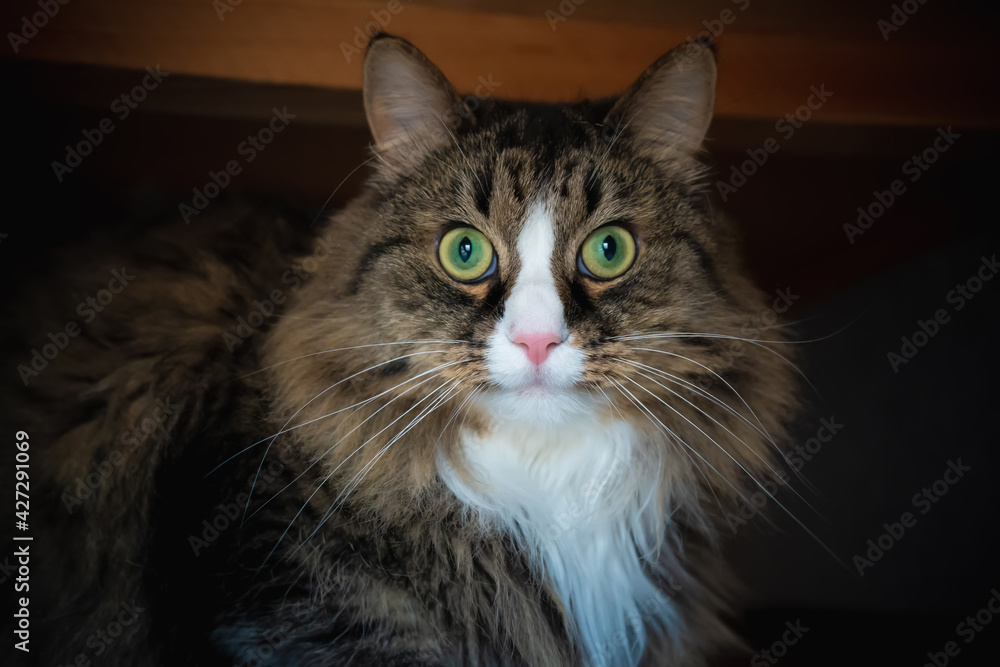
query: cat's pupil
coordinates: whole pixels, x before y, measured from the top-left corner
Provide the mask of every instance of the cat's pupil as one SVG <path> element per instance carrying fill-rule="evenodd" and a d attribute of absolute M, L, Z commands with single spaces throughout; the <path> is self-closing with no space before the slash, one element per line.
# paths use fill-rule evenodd
<path fill-rule="evenodd" d="M 607 261 L 612 261 L 616 253 L 617 245 L 615 239 L 609 235 L 603 241 L 601 246 L 604 256 Z"/>
<path fill-rule="evenodd" d="M 458 248 L 459 256 L 463 263 L 468 262 L 473 250 L 473 246 L 471 240 L 467 237 L 463 237 L 459 244 Z"/>

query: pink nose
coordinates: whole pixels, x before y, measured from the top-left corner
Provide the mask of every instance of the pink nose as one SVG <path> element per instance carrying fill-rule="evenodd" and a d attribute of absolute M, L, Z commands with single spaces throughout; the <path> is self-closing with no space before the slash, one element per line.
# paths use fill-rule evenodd
<path fill-rule="evenodd" d="M 514 338 L 513 343 L 523 349 L 531 362 L 536 366 L 540 366 L 547 358 L 550 352 L 562 342 L 562 337 L 553 333 L 541 333 L 539 334 L 521 334 Z"/>

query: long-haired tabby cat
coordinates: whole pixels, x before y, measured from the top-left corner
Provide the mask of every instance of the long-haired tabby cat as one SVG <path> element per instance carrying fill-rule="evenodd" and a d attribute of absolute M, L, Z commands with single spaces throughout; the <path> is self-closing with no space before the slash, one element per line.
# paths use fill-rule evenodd
<path fill-rule="evenodd" d="M 618 100 L 538 106 L 460 97 L 436 67 L 407 41 L 379 35 L 366 53 L 363 97 L 374 144 L 374 172 L 361 194 L 312 236 L 281 217 L 257 211 L 165 230 L 100 270 L 119 267 L 134 278 L 22 393 L 47 535 L 37 538 L 37 654 L 43 664 L 166 665 L 699 665 L 732 639 L 721 620 L 726 601 L 716 530 L 725 510 L 767 469 L 796 403 L 788 365 L 765 344 L 730 344 L 767 304 L 743 272 L 733 229 L 711 209 L 699 155 L 713 109 L 716 66 L 712 45 L 692 41 L 659 58 Z M 280 282 L 291 271 L 296 290 Z"/>

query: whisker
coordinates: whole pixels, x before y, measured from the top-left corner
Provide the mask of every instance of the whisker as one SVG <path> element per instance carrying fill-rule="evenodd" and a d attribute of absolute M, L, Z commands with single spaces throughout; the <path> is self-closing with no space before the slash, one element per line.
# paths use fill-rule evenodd
<path fill-rule="evenodd" d="M 463 175 L 461 171 L 444 160 L 435 155 L 431 154 L 426 157 L 428 157 L 435 160 L 448 169 L 456 176 L 458 180 L 461 180 Z"/>
<path fill-rule="evenodd" d="M 390 423 L 368 439 L 346 457 L 321 481 L 292 518 L 284 531 L 263 561 L 262 566 L 269 560 L 290 530 L 293 524 L 329 479 L 351 458 L 368 444 L 401 419 L 407 414 L 415 409 L 440 389 L 453 380 L 448 380 L 423 398 L 418 401 Z M 317 463 L 324 457 L 320 457 L 313 463 Z M 331 450 L 327 450 L 324 456 Z"/>
<path fill-rule="evenodd" d="M 630 119 L 619 128 L 613 136 L 605 152 L 600 159 L 594 166 L 586 184 L 589 187 L 597 172 L 607 159 L 610 152 L 614 145 L 620 137 L 624 135 L 625 131 L 632 122 L 637 118 L 639 114 L 647 108 L 650 104 L 646 104 L 636 110 Z"/>
<path fill-rule="evenodd" d="M 760 428 L 739 412 L 707 391 L 691 382 L 662 370 L 642 363 L 623 359 L 615 359 L 622 362 L 645 369 L 684 388 L 688 389 L 708 399 L 740 419 L 767 439 L 773 448 L 786 463 L 791 464 L 787 457 L 767 431 Z M 799 479 L 811 490 L 815 491 L 814 487 L 793 467 L 793 471 Z M 743 401 L 745 406 L 747 401 Z M 696 363 L 692 360 L 687 360 Z"/>
<path fill-rule="evenodd" d="M 352 170 L 338 185 L 326 200 L 310 225 L 310 230 L 323 214 L 326 208 L 329 203 L 339 190 L 354 173 L 378 157 L 374 156 L 367 159 Z"/>
<path fill-rule="evenodd" d="M 274 434 L 268 436 L 242 449 L 226 459 L 205 474 L 204 478 L 206 478 L 237 457 L 271 438 L 287 433 L 307 425 L 315 422 L 354 408 L 360 408 L 384 395 L 393 391 L 418 378 L 447 366 L 449 364 L 444 364 L 419 374 L 400 383 L 395 386 L 367 399 L 346 407 L 282 430 Z"/>
<path fill-rule="evenodd" d="M 731 529 L 733 527 L 729 520 L 729 516 L 723 506 L 718 494 L 715 491 L 715 486 L 709 481 L 708 476 L 687 452 L 685 449 L 680 449 L 681 453 L 691 461 L 691 465 L 705 481 L 705 485 L 715 500 L 715 504 L 719 506 L 719 510 Z M 615 412 L 617 412 L 622 421 L 626 421 L 625 417 L 611 399 L 605 392 L 603 387 L 595 382 L 593 384 L 604 397 Z M 651 418 L 649 423 L 652 423 Z M 647 419 L 649 419 L 647 414 Z"/>
<path fill-rule="evenodd" d="M 286 421 L 279 431 L 279 433 L 272 436 L 266 447 L 261 461 L 255 474 L 254 481 L 250 489 L 244 510 L 241 525 L 245 524 L 246 513 L 253 494 L 253 490 L 265 461 L 271 445 L 274 441 L 295 417 L 304 409 L 314 401 L 334 388 L 347 381 L 381 366 L 389 364 L 399 360 L 427 354 L 440 353 L 444 350 L 433 350 L 412 353 L 398 357 L 394 359 L 371 366 L 368 368 L 353 374 L 329 386 L 304 404 Z"/>
<path fill-rule="evenodd" d="M 718 338 L 746 342 L 761 348 L 773 354 L 790 366 L 800 375 L 814 393 L 823 401 L 822 395 L 801 369 L 793 362 L 776 351 L 769 348 L 764 344 L 801 344 L 821 342 L 838 335 L 857 322 L 862 316 L 858 317 L 831 334 L 819 338 L 803 340 L 768 340 L 748 338 L 716 333 L 668 332 L 638 333 L 625 335 L 611 338 L 611 340 L 627 340 L 631 341 L 666 338 Z"/>
<path fill-rule="evenodd" d="M 459 340 L 450 340 L 446 339 L 438 340 L 430 339 L 426 340 L 402 341 L 393 342 L 366 344 L 327 350 L 306 354 L 259 369 L 243 376 L 240 379 L 249 377 L 257 373 L 263 372 L 279 366 L 299 360 L 315 356 L 337 352 L 376 347 L 396 345 L 421 344 L 448 344 L 463 343 L 467 341 Z M 316 319 L 314 318 L 298 318 L 301 319 Z"/>
<path fill-rule="evenodd" d="M 749 445 L 745 441 L 735 434 L 724 425 L 707 412 L 684 397 L 671 389 L 663 385 L 654 378 L 640 371 L 636 371 L 637 374 L 651 381 L 697 410 L 727 432 L 755 456 L 759 461 L 763 463 L 774 476 L 778 478 L 778 473 L 770 464 L 767 460 L 762 457 Z M 818 515 L 822 517 L 821 513 L 800 494 L 793 487 L 789 486 L 793 493 Z M 632 363 L 625 360 L 618 360 L 627 363 Z"/>
<path fill-rule="evenodd" d="M 722 514 L 729 524 L 728 516 L 726 513 L 718 496 L 703 469 L 696 464 L 694 460 L 687 451 L 683 449 L 679 449 L 691 462 L 694 469 L 705 479 L 706 485 L 713 497 Z M 622 421 L 627 421 L 618 408 L 598 383 L 592 382 L 592 386 L 598 390 L 604 397 L 610 406 L 618 415 Z M 729 527 L 733 528 L 731 522 Z M 653 423 L 651 418 L 649 422 Z"/>
<path fill-rule="evenodd" d="M 647 370 L 684 388 L 686 388 L 712 401 L 732 414 L 742 420 L 748 425 L 774 444 L 769 435 L 763 430 L 744 415 L 723 401 L 719 399 L 706 390 L 694 383 L 685 379 L 649 365 L 634 361 L 617 358 L 615 360 L 631 364 L 632 365 Z"/>
<path fill-rule="evenodd" d="M 389 448 L 417 425 L 425 418 L 453 396 L 453 392 L 463 380 L 458 380 L 444 391 L 441 395 L 437 396 L 433 402 L 422 410 L 406 427 L 395 436 L 366 464 L 352 477 L 331 504 L 330 508 L 313 531 L 289 554 L 289 558 L 316 534 L 329 518 L 339 510 L 346 502 L 349 496 L 360 484 L 363 480 L 365 475 L 373 468 Z M 436 393 L 441 387 L 430 393 Z"/>
<path fill-rule="evenodd" d="M 667 438 L 668 442 L 672 440 L 683 445 L 706 465 L 745 502 L 749 504 L 751 503 L 733 483 L 709 462 L 697 451 L 670 429 L 639 399 L 620 383 L 605 376 L 605 380 L 614 386 L 636 407 L 640 410 L 661 433 Z M 685 449 L 680 449 L 690 459 L 694 468 L 700 469 Z M 764 515 L 763 519 L 776 528 L 768 517 Z M 701 471 L 707 482 L 707 476 Z M 711 483 L 709 483 L 709 489 L 713 489 Z M 718 498 L 712 490 L 718 503 Z"/>
<path fill-rule="evenodd" d="M 683 419 L 719 448 L 729 458 L 746 473 L 751 480 L 763 489 L 764 488 L 750 472 L 724 448 L 714 439 L 706 433 L 698 426 L 675 408 L 658 396 L 653 392 L 631 378 L 626 378 L 628 381 L 647 392 L 665 406 Z"/>
<path fill-rule="evenodd" d="M 783 361 L 796 371 L 809 386 L 816 395 L 823 401 L 822 396 L 819 391 L 800 368 L 793 362 L 778 352 L 768 347 L 762 343 L 746 339 L 746 341 L 774 355 Z M 723 338 L 732 338 L 725 336 L 717 336 Z M 735 340 L 744 340 L 736 338 Z M 636 349 L 644 349 L 642 348 L 633 348 Z"/>
<path fill-rule="evenodd" d="M 450 399 L 456 392 L 457 387 L 461 384 L 462 380 L 456 381 L 440 395 L 401 431 L 388 442 L 377 455 L 356 474 L 355 477 L 365 472 L 366 469 L 371 469 L 384 452 L 388 450 L 392 445 L 399 440 L 427 416 Z M 357 484 L 352 485 L 349 483 L 347 489 L 357 488 Z M 346 494 L 341 504 L 346 501 Z M 346 491 L 349 495 L 350 490 Z"/>
<path fill-rule="evenodd" d="M 466 421 L 467 421 L 469 415 L 469 411 L 465 411 L 458 429 L 460 433 L 464 430 Z M 484 393 L 486 389 L 485 385 L 476 388 L 477 395 Z"/>
<path fill-rule="evenodd" d="M 295 484 L 311 469 L 315 466 L 328 454 L 352 434 L 373 418 L 380 412 L 398 399 L 404 396 L 412 390 L 439 376 L 434 375 L 411 387 L 389 401 L 362 421 L 328 448 L 321 455 L 317 457 L 291 481 L 269 498 L 252 512 L 246 519 L 251 519 L 282 493 Z M 345 458 L 345 462 L 357 451 L 356 449 L 352 454 Z"/>
<path fill-rule="evenodd" d="M 465 363 L 465 360 L 458 360 L 439 365 L 418 374 L 372 397 L 348 407 L 339 409 L 296 425 L 277 434 L 286 433 L 345 411 L 357 406 L 362 406 L 398 389 L 416 379 L 452 366 Z"/>
<path fill-rule="evenodd" d="M 474 398 L 481 391 L 481 387 L 475 387 L 467 396 L 454 412 L 444 426 L 435 443 L 436 447 L 439 444 L 445 432 L 465 406 L 471 402 Z"/>
<path fill-rule="evenodd" d="M 696 365 L 710 373 L 724 383 L 740 400 L 758 423 L 766 436 L 775 447 L 777 446 L 760 419 L 748 403 L 743 397 L 724 377 L 714 370 L 703 364 L 678 353 L 650 348 L 630 348 L 631 350 L 640 351 L 646 351 L 676 357 Z"/>
<path fill-rule="evenodd" d="M 672 331 L 658 332 L 643 332 L 623 335 L 609 338 L 609 340 L 633 340 L 653 338 L 683 338 L 688 337 L 721 338 L 753 343 L 784 344 L 806 344 L 822 342 L 840 334 L 855 323 L 857 319 L 834 332 L 818 338 L 797 340 L 771 340 L 742 337 L 720 333 L 692 332 L 676 332 Z M 778 325 L 764 328 L 778 328 L 785 325 Z"/>
<path fill-rule="evenodd" d="M 706 437 L 730 459 L 770 498 L 830 555 L 840 564 L 846 568 L 842 560 L 799 519 L 779 501 L 737 460 L 723 447 L 689 419 L 653 392 L 639 383 L 630 379 L 628 380 L 642 389 L 658 400 L 666 407 L 674 412 Z"/>
<path fill-rule="evenodd" d="M 295 478 L 256 509 L 247 518 L 251 518 L 263 509 L 269 503 L 295 483 L 313 467 L 348 437 L 388 406 L 414 389 L 439 376 L 435 374 L 409 388 L 390 400 L 353 428 L 316 458 L 300 473 Z M 425 372 L 398 385 L 394 389 L 422 376 L 462 362 L 463 361 L 455 361 L 440 366 Z"/>
<path fill-rule="evenodd" d="M 604 396 L 607 401 L 609 405 L 618 415 L 620 419 L 624 422 L 628 421 L 627 420 L 614 403 L 607 395 L 604 391 L 602 387 L 595 382 L 594 381 L 593 386 Z"/>
<path fill-rule="evenodd" d="M 433 113 L 452 140 L 455 146 L 463 158 L 466 164 L 477 180 L 479 184 L 481 192 L 485 195 L 486 191 L 485 185 L 466 154 L 460 145 L 457 138 L 450 127 L 444 121 L 434 108 L 427 107 Z"/>
<path fill-rule="evenodd" d="M 821 315 L 814 315 L 794 320 L 776 322 L 775 324 L 758 326 L 754 327 L 755 329 L 762 330 L 793 328 L 802 323 L 817 320 L 824 316 Z"/>

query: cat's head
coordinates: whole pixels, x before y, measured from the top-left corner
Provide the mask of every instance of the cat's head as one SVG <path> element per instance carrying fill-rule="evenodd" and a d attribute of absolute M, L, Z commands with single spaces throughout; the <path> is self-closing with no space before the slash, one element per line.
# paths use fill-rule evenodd
<path fill-rule="evenodd" d="M 619 99 L 558 105 L 517 104 L 477 95 L 462 97 L 424 55 L 405 40 L 381 36 L 371 42 L 364 66 L 364 104 L 373 138 L 375 173 L 362 195 L 333 220 L 324 237 L 338 248 L 335 256 L 303 292 L 298 312 L 327 323 L 284 322 L 285 342 L 273 359 L 342 348 L 352 349 L 310 358 L 309 369 L 288 370 L 286 384 L 299 406 L 344 376 L 359 400 L 378 394 L 424 396 L 441 385 L 464 397 L 496 419 L 558 424 L 608 404 L 649 421 L 627 391 L 656 414 L 667 411 L 632 383 L 641 383 L 662 399 L 669 394 L 649 381 L 651 377 L 698 403 L 708 399 L 692 388 L 671 382 L 663 372 L 717 396 L 734 387 L 756 397 L 766 394 L 765 384 L 787 377 L 767 351 L 717 336 L 741 336 L 741 328 L 766 306 L 742 272 L 728 226 L 712 212 L 699 155 L 713 112 L 716 71 L 712 45 L 692 41 L 660 57 Z"/>
<path fill-rule="evenodd" d="M 481 400 L 509 419 L 563 420 L 587 405 L 578 398 L 615 368 L 608 355 L 625 353 L 614 337 L 665 326 L 697 326 L 691 314 L 719 297 L 719 279 L 711 260 L 710 220 L 697 181 L 700 166 L 696 158 L 712 115 L 716 64 L 711 47 L 695 42 L 665 55 L 616 103 L 545 106 L 514 105 L 478 96 L 460 97 L 438 69 L 407 41 L 385 36 L 371 43 L 365 64 L 365 107 L 379 162 L 374 242 L 358 269 L 357 290 L 383 301 L 387 322 L 396 321 L 401 339 L 440 339 L 464 341 L 451 354 L 471 361 L 446 369 L 444 375 L 486 384 Z"/>

